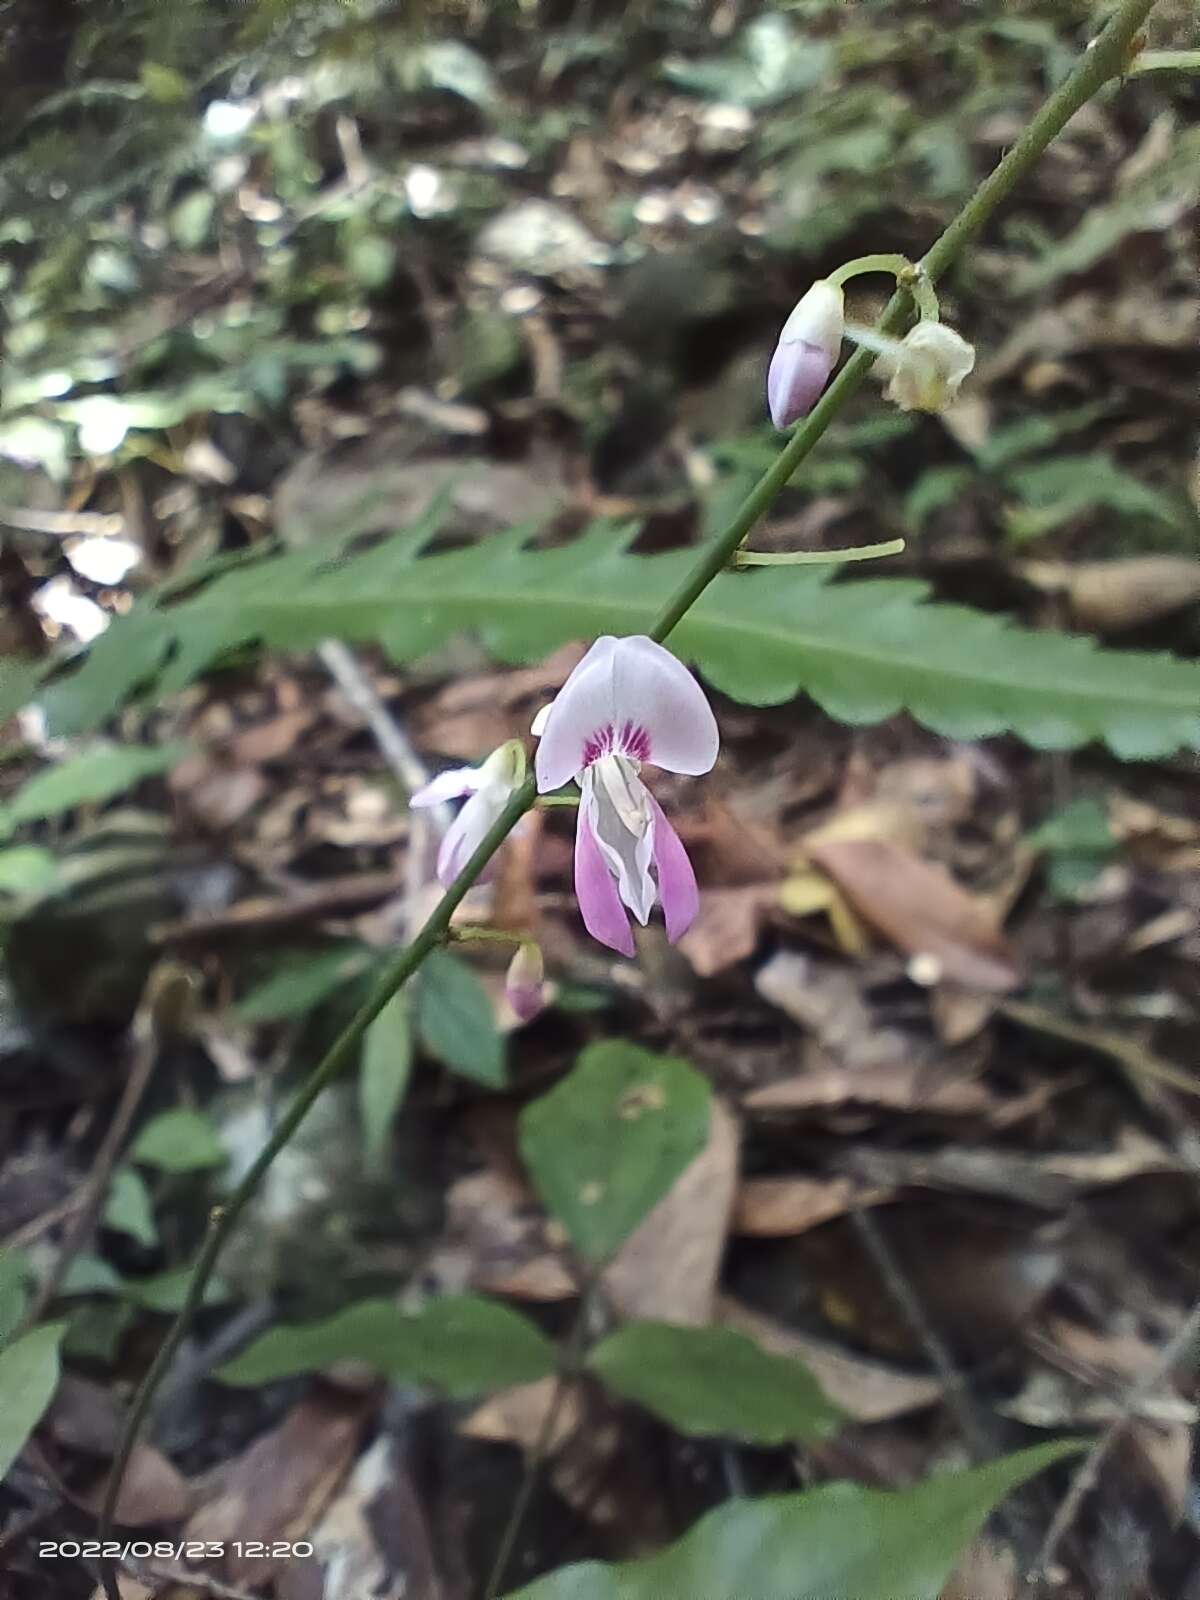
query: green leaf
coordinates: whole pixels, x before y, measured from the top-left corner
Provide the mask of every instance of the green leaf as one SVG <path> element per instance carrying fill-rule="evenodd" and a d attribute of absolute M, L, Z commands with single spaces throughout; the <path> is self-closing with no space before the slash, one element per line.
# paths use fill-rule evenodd
<path fill-rule="evenodd" d="M 111 1364 L 115 1358 L 122 1338 L 129 1327 L 137 1319 L 137 1310 L 132 1304 L 118 1299 L 106 1302 L 89 1302 L 78 1307 L 71 1315 L 63 1343 L 63 1354 L 72 1359 Z"/>
<path fill-rule="evenodd" d="M 1039 1446 L 968 1471 L 934 1477 L 896 1494 L 838 1481 L 800 1494 L 730 1501 L 705 1516 L 679 1541 L 652 1556 L 619 1564 L 586 1562 L 564 1567 L 511 1595 L 508 1600 L 659 1600 L 701 1596 L 706 1600 L 929 1600 L 937 1600 L 958 1556 L 999 1500 L 1036 1473 L 1080 1447 L 1070 1442 Z"/>
<path fill-rule="evenodd" d="M 587 1366 L 614 1391 L 654 1412 L 682 1434 L 722 1436 L 764 1446 L 820 1437 L 834 1430 L 842 1418 L 807 1369 L 794 1359 L 768 1354 L 747 1337 L 730 1329 L 673 1326 L 663 1323 L 643 1322 L 629 1324 L 601 1342 L 588 1357 Z"/>
<path fill-rule="evenodd" d="M 784 16 L 770 12 L 747 24 L 739 37 L 736 50 L 725 56 L 703 60 L 670 59 L 663 66 L 663 76 L 678 86 L 714 100 L 753 108 L 766 106 L 799 93 L 821 81 L 829 69 L 833 54 L 832 45 L 797 34 Z"/>
<path fill-rule="evenodd" d="M 0 1350 L 0 1481 L 4 1478 L 52 1399 L 59 1378 L 59 1347 L 66 1324 L 56 1323 L 36 1327 Z"/>
<path fill-rule="evenodd" d="M 150 1194 L 142 1177 L 132 1166 L 122 1166 L 114 1172 L 103 1215 L 103 1226 L 122 1233 L 148 1248 L 156 1243 L 158 1237 Z"/>
<path fill-rule="evenodd" d="M 805 690 L 831 715 L 852 723 L 872 722 L 906 709 L 940 734 L 974 739 L 1011 730 L 1039 748 L 1066 747 L 1101 738 L 1126 759 L 1157 756 L 1200 742 L 1200 665 L 1161 654 L 1103 651 L 1085 637 L 1021 630 L 992 615 L 925 601 L 927 586 L 907 578 L 834 581 L 828 569 L 802 567 L 720 576 L 672 634 L 671 646 L 701 669 L 713 687 L 747 704 L 778 704 Z M 694 561 L 691 550 L 631 557 L 631 533 L 603 524 L 565 546 L 530 550 L 528 529 L 518 529 L 465 548 L 421 555 L 431 534 L 428 525 L 354 554 L 340 538 L 227 570 L 182 604 L 116 619 L 87 654 L 80 671 L 40 696 L 54 733 L 76 731 L 172 652 L 157 686 L 161 694 L 181 687 L 227 651 L 257 642 L 269 649 L 306 649 L 329 637 L 381 640 L 397 663 L 417 658 L 468 629 L 502 662 L 535 662 L 565 642 L 605 633 L 644 634 Z M 129 673 L 131 650 L 140 664 Z"/>
<path fill-rule="evenodd" d="M 272 1329 L 214 1375 L 230 1385 L 252 1386 L 348 1360 L 362 1362 L 394 1380 L 428 1383 L 455 1398 L 551 1376 L 556 1369 L 556 1348 L 525 1317 L 495 1301 L 468 1295 L 434 1301 L 420 1313 L 406 1315 L 391 1301 L 371 1300 L 358 1303 L 319 1323 Z"/>
<path fill-rule="evenodd" d="M 1056 899 L 1068 902 L 1079 900 L 1115 853 L 1116 845 L 1103 804 L 1093 797 L 1079 797 L 1053 815 L 1030 835 L 1030 843 L 1046 853 L 1049 888 Z"/>
<path fill-rule="evenodd" d="M 194 1265 L 186 1265 L 141 1279 L 128 1279 L 121 1282 L 119 1293 L 146 1309 L 173 1316 L 182 1308 L 193 1273 Z M 224 1303 L 232 1297 L 230 1288 L 218 1277 L 211 1277 L 206 1285 L 202 1302 L 206 1306 Z"/>
<path fill-rule="evenodd" d="M 14 657 L 0 657 L 0 724 L 4 723 L 27 703 L 34 693 L 41 674 L 36 664 Z"/>
<path fill-rule="evenodd" d="M 1132 232 L 1161 231 L 1186 214 L 1200 196 L 1200 129 L 1191 128 L 1178 136 L 1171 152 L 1152 171 L 1132 184 L 1111 204 L 1090 206 L 1078 226 L 1064 239 L 1054 244 L 1038 259 L 1017 272 L 1012 281 L 1012 292 L 1021 295 L 1035 292 L 1063 275 L 1084 271 L 1112 251 Z"/>
<path fill-rule="evenodd" d="M 1024 502 L 1020 507 L 1010 507 L 1005 516 L 1012 539 L 1023 542 L 1051 533 L 1085 511 L 1103 508 L 1122 516 L 1147 518 L 1176 529 L 1183 525 L 1183 512 L 1169 496 L 1147 485 L 1118 466 L 1102 451 L 1089 455 L 1057 458 L 1012 470 L 1006 476 L 1004 484 Z"/>
<path fill-rule="evenodd" d="M 20 845 L 0 850 L 0 893 L 21 896 L 40 894 L 50 887 L 58 873 L 58 859 L 49 851 L 33 845 Z"/>
<path fill-rule="evenodd" d="M 417 1027 L 424 1046 L 451 1070 L 493 1088 L 503 1087 L 506 1079 L 503 1041 L 497 1030 L 491 1000 L 471 967 L 457 957 L 435 950 L 425 961 L 415 981 Z"/>
<path fill-rule="evenodd" d="M 383 1169 L 393 1124 L 406 1092 L 412 1065 L 412 1031 L 407 994 L 402 990 L 395 994 L 369 1028 L 364 1040 L 360 1073 L 359 1094 L 365 1156 L 368 1168 L 377 1172 Z"/>
<path fill-rule="evenodd" d="M 109 1295 L 123 1293 L 124 1281 L 112 1266 L 102 1258 L 84 1251 L 70 1262 L 60 1288 L 60 1294 L 65 1297 L 96 1294 Z"/>
<path fill-rule="evenodd" d="M 707 1141 L 710 1093 L 706 1081 L 684 1061 L 655 1054 L 623 1041 L 592 1044 L 582 1053 L 574 1070 L 556 1087 L 526 1108 L 519 1121 L 521 1155 L 548 1210 L 562 1223 L 575 1247 L 589 1260 L 600 1261 L 611 1255 L 662 1197 Z"/>
<path fill-rule="evenodd" d="M 146 778 L 163 772 L 178 762 L 188 751 L 187 744 L 174 743 L 147 748 L 132 746 L 94 749 L 64 761 L 30 779 L 0 811 L 0 831 L 10 830 L 20 824 L 61 814 L 83 803 L 100 803 L 126 791 Z"/>
<path fill-rule="evenodd" d="M 226 1153 L 212 1120 L 199 1111 L 189 1108 L 178 1108 L 160 1114 L 145 1126 L 131 1150 L 131 1160 L 170 1172 L 178 1173 L 196 1171 L 220 1165 L 226 1160 Z"/>
<path fill-rule="evenodd" d="M 263 1023 L 306 1014 L 344 985 L 369 970 L 378 958 L 378 952 L 365 945 L 346 941 L 333 948 L 314 953 L 293 953 L 280 960 L 271 976 L 255 987 L 238 1002 L 234 1010 L 242 1023 Z"/>
<path fill-rule="evenodd" d="M 19 1326 L 25 1314 L 28 1298 L 28 1286 L 32 1276 L 32 1270 L 26 1257 L 18 1250 L 7 1248 L 0 1250 L 0 1345 Z"/>

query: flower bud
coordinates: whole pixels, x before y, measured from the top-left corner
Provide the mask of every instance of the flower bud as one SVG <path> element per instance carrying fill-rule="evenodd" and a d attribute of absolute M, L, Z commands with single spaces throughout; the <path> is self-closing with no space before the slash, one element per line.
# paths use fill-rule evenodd
<path fill-rule="evenodd" d="M 936 322 L 920 322 L 893 349 L 882 357 L 879 365 L 889 380 L 884 392 L 887 399 L 906 411 L 942 412 L 952 403 L 962 382 L 974 367 L 975 348 L 951 328 Z"/>
<path fill-rule="evenodd" d="M 783 328 L 769 367 L 767 389 L 770 414 L 776 429 L 786 429 L 810 410 L 824 388 L 840 352 L 844 323 L 844 298 L 842 288 L 826 280 L 817 280 L 797 303 Z"/>
<path fill-rule="evenodd" d="M 542 952 L 536 942 L 526 941 L 520 944 L 509 965 L 505 980 L 505 996 L 512 1011 L 520 1022 L 528 1022 L 542 1010 L 545 1004 L 544 967 Z"/>

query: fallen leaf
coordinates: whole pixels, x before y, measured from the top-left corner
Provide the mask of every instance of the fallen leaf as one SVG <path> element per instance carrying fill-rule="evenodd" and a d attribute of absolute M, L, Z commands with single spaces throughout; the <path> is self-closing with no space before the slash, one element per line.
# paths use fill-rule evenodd
<path fill-rule="evenodd" d="M 743 1236 L 776 1237 L 797 1235 L 858 1207 L 874 1205 L 892 1198 L 893 1191 L 885 1188 L 866 1188 L 851 1179 L 839 1177 L 817 1179 L 764 1177 L 744 1180 L 738 1192 L 732 1230 Z"/>
<path fill-rule="evenodd" d="M 914 957 L 933 957 L 941 975 L 982 989 L 1006 991 L 1021 981 L 1012 954 L 984 904 L 957 883 L 942 867 L 881 840 L 831 840 L 807 846 L 809 857 L 834 880 L 861 916 L 901 950 Z"/>
<path fill-rule="evenodd" d="M 717 1301 L 716 1314 L 720 1324 L 746 1334 L 771 1354 L 794 1357 L 805 1364 L 828 1398 L 852 1419 L 864 1423 L 880 1422 L 933 1405 L 942 1397 L 942 1385 L 936 1378 L 913 1376 L 876 1361 L 848 1353 L 824 1341 L 794 1332 L 774 1319 L 724 1295 Z"/>
<path fill-rule="evenodd" d="M 679 947 L 700 977 L 708 977 L 734 966 L 754 954 L 764 918 L 779 902 L 779 887 L 775 882 L 738 888 L 706 889 L 700 893 L 698 915 L 688 931 L 679 942 Z"/>
<path fill-rule="evenodd" d="M 584 1414 L 583 1402 L 577 1386 L 567 1386 L 558 1401 L 548 1435 L 549 1412 L 555 1401 L 558 1379 L 549 1377 L 532 1383 L 506 1388 L 489 1397 L 460 1424 L 458 1431 L 467 1437 L 487 1442 L 516 1444 L 529 1453 L 545 1437 L 545 1450 L 550 1454 L 560 1448 L 582 1423 Z"/>
<path fill-rule="evenodd" d="M 383 1600 L 438 1600 L 441 1595 L 429 1532 L 418 1496 L 395 1439 L 384 1434 L 359 1458 L 347 1483 L 308 1535 L 315 1553 L 310 1561 L 288 1561 L 276 1578 L 276 1600 Z M 314 1584 L 313 1567 L 321 1574 Z"/>
<path fill-rule="evenodd" d="M 1192 1493 L 1192 1477 L 1193 1429 L 1190 1423 L 1182 1421 L 1166 1424 L 1155 1424 L 1136 1420 L 1127 1429 L 1126 1438 L 1139 1457 L 1147 1475 L 1160 1496 L 1172 1524 L 1178 1524 L 1186 1513 Z"/>
<path fill-rule="evenodd" d="M 1016 1600 L 1019 1590 L 1019 1576 L 1016 1558 L 1012 1549 L 981 1535 L 966 1548 L 939 1596 L 939 1600 Z"/>
<path fill-rule="evenodd" d="M 159 1450 L 145 1442 L 139 1442 L 134 1447 L 123 1477 L 114 1517 L 116 1523 L 133 1528 L 179 1522 L 191 1512 L 196 1498 L 194 1488 Z M 103 1498 L 108 1475 L 106 1470 L 86 1491 L 73 1493 L 71 1497 L 77 1504 L 94 1514 L 98 1514 Z"/>
<path fill-rule="evenodd" d="M 742 1107 L 755 1111 L 797 1111 L 838 1108 L 852 1104 L 877 1106 L 890 1109 L 952 1115 L 976 1115 L 990 1111 L 996 1099 L 978 1080 L 941 1078 L 927 1066 L 900 1060 L 873 1066 L 850 1068 L 834 1061 L 751 1091 L 742 1098 Z"/>
<path fill-rule="evenodd" d="M 249 1579 L 261 1584 L 278 1571 L 283 1562 L 240 1554 L 234 1542 L 262 1541 L 268 1544 L 305 1537 L 345 1477 L 354 1458 L 368 1414 L 369 1402 L 342 1389 L 319 1389 L 295 1406 L 278 1426 L 256 1439 L 243 1453 L 218 1466 L 201 1485 L 205 1499 L 183 1529 L 183 1539 L 219 1542 L 227 1547 L 218 1570 L 234 1586 Z"/>
<path fill-rule="evenodd" d="M 603 1274 L 603 1286 L 620 1316 L 698 1326 L 710 1323 L 719 1267 L 732 1215 L 737 1181 L 739 1134 L 738 1120 L 720 1099 L 712 1098 L 708 1141 L 667 1193 L 627 1239 Z"/>
<path fill-rule="evenodd" d="M 1079 629 L 1099 633 L 1117 633 L 1149 624 L 1200 601 L 1200 561 L 1182 556 L 1152 555 L 1102 561 L 1071 563 L 1032 561 L 1020 567 L 1025 578 L 1042 592 L 1059 597 L 1065 604 L 1072 624 Z"/>
<path fill-rule="evenodd" d="M 821 963 L 793 951 L 779 951 L 755 973 L 754 984 L 759 995 L 809 1032 L 830 1055 L 856 1069 L 893 1062 L 904 1055 L 908 1047 L 902 1033 L 879 1026 L 864 999 L 853 974 L 840 965 Z"/>

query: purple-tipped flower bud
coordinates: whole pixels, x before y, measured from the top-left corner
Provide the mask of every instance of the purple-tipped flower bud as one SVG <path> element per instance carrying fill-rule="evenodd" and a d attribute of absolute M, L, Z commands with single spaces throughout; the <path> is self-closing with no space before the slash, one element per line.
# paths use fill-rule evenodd
<path fill-rule="evenodd" d="M 817 280 L 797 303 L 783 328 L 769 367 L 767 389 L 770 414 L 775 427 L 782 431 L 808 413 L 824 388 L 839 354 L 844 331 L 844 296 L 841 288 L 827 280 Z"/>
<path fill-rule="evenodd" d="M 536 943 L 527 940 L 519 946 L 508 967 L 505 982 L 505 996 L 512 1011 L 520 1022 L 528 1022 L 542 1010 L 545 1004 L 544 967 L 542 952 Z"/>

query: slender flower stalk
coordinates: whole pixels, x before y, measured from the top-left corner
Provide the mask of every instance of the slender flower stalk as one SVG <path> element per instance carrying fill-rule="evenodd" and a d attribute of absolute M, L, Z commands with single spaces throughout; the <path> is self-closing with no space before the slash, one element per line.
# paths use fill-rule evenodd
<path fill-rule="evenodd" d="M 129 1460 L 158 1388 L 195 1315 L 227 1239 L 275 1158 L 290 1140 L 316 1099 L 350 1062 L 370 1023 L 447 934 L 453 913 L 508 834 L 537 800 L 537 788 L 531 774 L 520 784 L 410 944 L 398 954 L 371 997 L 354 1016 L 301 1087 L 265 1145 L 224 1205 L 214 1211 L 181 1307 L 134 1397 L 115 1453 L 98 1520 L 100 1543 L 110 1539 L 119 1492 Z M 931 284 L 936 283 L 1069 120 L 1107 82 L 1128 69 L 1134 42 L 1155 0 L 1121 0 L 1107 26 L 917 266 Z M 754 524 L 766 512 L 835 417 L 861 385 L 875 357 L 861 348 L 852 355 L 722 534 L 705 548 L 690 573 L 662 610 L 649 636 L 661 644 L 729 562 Z M 903 333 L 916 315 L 910 292 L 899 289 L 880 318 L 880 333 Z M 102 1557 L 99 1570 L 107 1600 L 121 1600 L 112 1559 Z"/>

